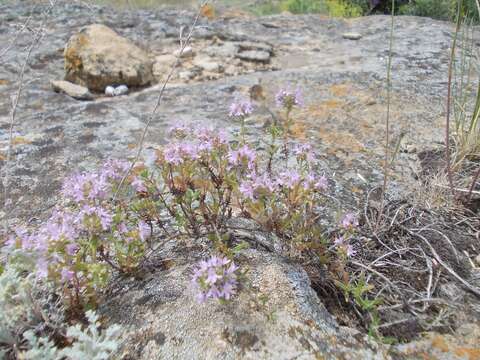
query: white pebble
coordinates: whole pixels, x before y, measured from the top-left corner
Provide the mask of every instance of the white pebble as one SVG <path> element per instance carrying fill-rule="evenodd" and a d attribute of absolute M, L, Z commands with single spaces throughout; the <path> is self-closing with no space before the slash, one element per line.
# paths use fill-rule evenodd
<path fill-rule="evenodd" d="M 115 90 L 113 86 L 107 86 L 105 89 L 105 95 L 110 96 L 115 96 Z"/>
<path fill-rule="evenodd" d="M 127 86 L 125 85 L 121 85 L 114 89 L 114 96 L 118 96 L 127 94 L 128 92 L 129 91 Z"/>

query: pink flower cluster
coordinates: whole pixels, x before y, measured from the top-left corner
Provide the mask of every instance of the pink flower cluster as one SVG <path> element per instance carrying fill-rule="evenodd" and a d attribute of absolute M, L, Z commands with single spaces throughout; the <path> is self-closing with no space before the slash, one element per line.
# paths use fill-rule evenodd
<path fill-rule="evenodd" d="M 243 146 L 236 150 L 230 150 L 228 154 L 228 159 L 230 164 L 234 166 L 241 166 L 246 163 L 249 170 L 253 170 L 255 168 L 256 152 L 247 145 L 243 145 Z"/>
<path fill-rule="evenodd" d="M 309 163 L 313 162 L 315 159 L 315 153 L 311 145 L 309 144 L 302 144 L 298 145 L 294 148 L 293 153 L 299 161 L 306 161 Z"/>
<path fill-rule="evenodd" d="M 343 235 L 337 237 L 334 241 L 334 246 L 343 250 L 348 257 L 353 257 L 356 253 L 353 246 L 350 241 L 352 236 L 351 236 L 358 226 L 358 220 L 354 213 L 346 213 L 342 219 L 340 224 L 343 231 Z"/>
<path fill-rule="evenodd" d="M 193 138 L 180 142 L 172 142 L 163 148 L 163 158 L 165 162 L 171 165 L 180 165 L 187 161 L 192 161 L 200 159 L 202 156 L 207 155 L 212 151 L 228 144 L 227 142 L 225 133 L 207 129 L 194 129 L 190 130 L 183 126 L 172 128 L 171 133 L 176 134 L 178 138 L 182 139 L 190 135 Z"/>
<path fill-rule="evenodd" d="M 50 269 L 61 275 L 61 281 L 69 281 L 73 278 L 75 263 L 75 256 L 91 235 L 99 236 L 113 232 L 114 216 L 118 216 L 112 208 L 110 201 L 114 184 L 118 183 L 128 169 L 129 165 L 126 161 L 108 160 L 98 171 L 76 174 L 67 178 L 64 183 L 61 192 L 65 206 L 56 208 L 48 219 L 37 228 L 30 231 L 18 227 L 6 242 L 7 249 L 18 249 L 30 255 L 36 262 L 36 272 L 39 277 L 47 277 Z M 143 240 L 150 234 L 150 228 L 140 220 L 136 226 L 139 229 L 129 229 L 123 222 L 118 225 L 116 233 L 120 235 L 129 233 L 136 234 Z"/>
<path fill-rule="evenodd" d="M 208 260 L 202 260 L 193 271 L 192 282 L 197 289 L 197 300 L 202 303 L 209 299 L 207 298 L 228 300 L 235 294 L 238 283 L 237 280 L 237 273 L 238 267 L 230 260 L 224 257 L 213 256 Z"/>
<path fill-rule="evenodd" d="M 248 179 L 242 181 L 239 186 L 239 191 L 247 198 L 254 200 L 255 194 L 262 190 L 271 193 L 284 190 L 291 190 L 300 185 L 304 190 L 323 191 L 328 188 L 328 179 L 324 176 L 317 176 L 313 173 L 309 173 L 305 175 L 301 175 L 297 170 L 290 169 L 280 173 L 274 180 L 269 174 L 257 175 L 254 171 L 248 175 Z"/>
<path fill-rule="evenodd" d="M 302 107 L 304 103 L 302 92 L 298 87 L 295 91 L 291 91 L 288 87 L 280 90 L 275 96 L 275 100 L 278 107 L 283 107 L 290 110 L 293 106 Z"/>
<path fill-rule="evenodd" d="M 249 100 L 245 99 L 238 99 L 230 105 L 229 114 L 230 117 L 245 117 L 249 115 L 253 112 L 253 105 Z"/>
<path fill-rule="evenodd" d="M 127 162 L 118 160 L 108 160 L 99 171 L 82 173 L 73 175 L 65 180 L 63 185 L 62 192 L 64 197 L 78 203 L 89 201 L 104 200 L 111 189 L 113 181 L 121 179 L 128 169 L 129 165 Z"/>
<path fill-rule="evenodd" d="M 341 222 L 342 227 L 347 230 L 351 230 L 357 228 L 359 224 L 358 221 L 357 217 L 352 213 L 347 213 L 343 218 Z"/>

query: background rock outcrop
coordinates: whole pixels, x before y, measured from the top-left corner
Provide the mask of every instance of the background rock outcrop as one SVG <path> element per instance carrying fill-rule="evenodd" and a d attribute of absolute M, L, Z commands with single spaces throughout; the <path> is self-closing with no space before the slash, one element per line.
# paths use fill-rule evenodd
<path fill-rule="evenodd" d="M 108 85 L 123 84 L 133 87 L 140 87 L 148 84 L 153 80 L 152 69 L 152 62 L 146 52 L 127 39 L 120 36 L 114 31 L 106 26 L 98 24 L 94 24 L 83 28 L 69 39 L 64 51 L 65 63 L 65 79 L 80 85 L 85 86 L 94 91 L 103 92 Z"/>

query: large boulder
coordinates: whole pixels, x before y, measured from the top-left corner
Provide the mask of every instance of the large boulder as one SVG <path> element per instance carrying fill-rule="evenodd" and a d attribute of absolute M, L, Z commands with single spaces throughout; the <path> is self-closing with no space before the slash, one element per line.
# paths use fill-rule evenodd
<path fill-rule="evenodd" d="M 125 38 L 120 36 L 114 31 L 106 26 L 98 24 L 94 24 L 83 28 L 69 39 L 64 51 L 65 65 L 65 79 L 80 85 L 85 86 L 94 91 L 103 92 L 106 86 L 114 84 L 125 84 L 131 87 L 137 87 L 149 84 L 152 80 L 152 62 L 147 53 Z"/>
<path fill-rule="evenodd" d="M 121 347 L 117 358 L 122 360 L 177 359 L 360 359 L 372 360 L 388 358 L 386 347 L 379 346 L 357 331 L 339 326 L 334 319 L 326 310 L 310 285 L 309 278 L 301 267 L 290 263 L 272 253 L 252 249 L 244 252 L 236 263 L 243 269 L 249 269 L 240 291 L 230 303 L 223 304 L 213 300 L 198 304 L 190 280 L 193 266 L 198 259 L 191 255 L 200 251 L 184 251 L 189 245 L 178 246 L 174 240 L 164 245 L 163 256 L 170 260 L 150 273 L 142 280 L 125 279 L 116 281 L 107 301 L 98 309 L 113 323 L 120 324 L 125 331 Z"/>

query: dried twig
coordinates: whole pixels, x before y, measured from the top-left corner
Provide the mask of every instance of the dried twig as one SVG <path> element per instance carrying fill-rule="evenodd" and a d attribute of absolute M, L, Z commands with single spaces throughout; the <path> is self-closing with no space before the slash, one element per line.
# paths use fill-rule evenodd
<path fill-rule="evenodd" d="M 30 44 L 28 48 L 26 56 L 21 68 L 19 78 L 19 85 L 15 96 L 13 100 L 10 117 L 9 132 L 9 138 L 6 161 L 4 167 L 5 168 L 3 181 L 4 189 L 4 209 L 10 209 L 8 198 L 10 178 L 10 163 L 12 155 L 13 145 L 13 129 L 15 124 L 16 116 L 19 100 L 23 90 L 25 71 L 34 47 L 38 45 L 44 35 L 43 30 L 47 17 L 45 17 Z M 51 5 L 44 14 L 47 16 L 57 2 L 52 1 Z M 7 217 L 4 224 L 5 232 L 8 230 L 8 219 Z"/>
<path fill-rule="evenodd" d="M 140 157 L 143 149 L 145 138 L 151 123 L 161 103 L 165 90 L 173 75 L 180 62 L 183 53 L 190 41 L 197 24 L 202 12 L 202 8 L 210 1 L 206 0 L 201 4 L 193 23 L 187 36 L 184 40 L 182 37 L 182 32 L 180 35 L 180 51 L 178 56 L 162 86 L 156 102 L 154 107 L 148 118 L 147 122 L 144 128 L 138 144 L 137 143 L 138 149 L 136 155 L 131 163 L 129 168 L 122 178 L 113 198 L 114 202 L 117 197 L 123 186 L 126 179 L 130 174 Z"/>
<path fill-rule="evenodd" d="M 443 266 L 448 272 L 465 286 L 469 290 L 476 295 L 480 297 L 480 289 L 477 288 L 468 283 L 468 282 L 457 274 L 438 254 L 434 248 L 426 238 L 418 233 L 414 232 L 407 228 L 403 227 L 405 231 L 406 231 L 411 235 L 416 237 L 422 240 L 429 248 L 435 258 L 439 264 Z"/>

